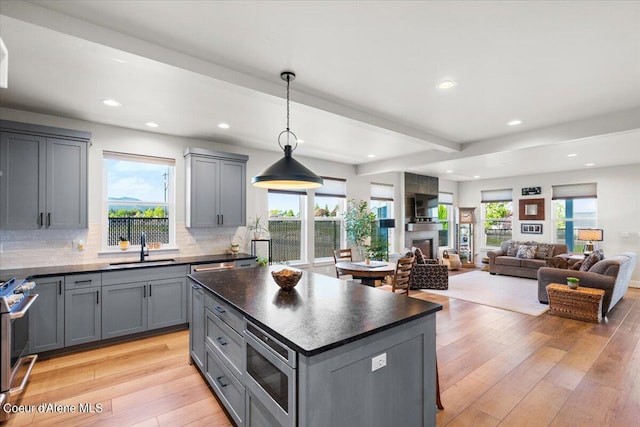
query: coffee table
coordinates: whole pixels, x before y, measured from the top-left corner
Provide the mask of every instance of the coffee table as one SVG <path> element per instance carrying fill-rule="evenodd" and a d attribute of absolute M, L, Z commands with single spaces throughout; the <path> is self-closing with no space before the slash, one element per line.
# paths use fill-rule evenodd
<path fill-rule="evenodd" d="M 602 318 L 602 302 L 605 291 L 601 289 L 595 289 L 584 287 L 579 287 L 574 290 L 563 284 L 551 283 L 547 287 L 550 310 L 551 314 L 574 319 L 594 322 L 599 323 Z"/>

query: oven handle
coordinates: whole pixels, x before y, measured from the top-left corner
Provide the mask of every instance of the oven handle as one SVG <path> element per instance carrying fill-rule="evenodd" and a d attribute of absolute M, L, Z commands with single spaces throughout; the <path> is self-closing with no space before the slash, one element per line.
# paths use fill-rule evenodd
<path fill-rule="evenodd" d="M 19 387 L 11 388 L 9 391 L 9 395 L 12 396 L 15 394 L 21 394 L 24 389 L 29 378 L 34 365 L 39 355 L 36 354 L 25 357 L 21 364 L 26 361 L 30 363 L 28 368 Z"/>
<path fill-rule="evenodd" d="M 10 319 L 13 320 L 21 318 L 25 315 L 27 311 L 39 296 L 38 294 L 33 294 L 28 296 L 28 300 L 24 306 L 21 310 L 16 312 L 10 313 Z"/>

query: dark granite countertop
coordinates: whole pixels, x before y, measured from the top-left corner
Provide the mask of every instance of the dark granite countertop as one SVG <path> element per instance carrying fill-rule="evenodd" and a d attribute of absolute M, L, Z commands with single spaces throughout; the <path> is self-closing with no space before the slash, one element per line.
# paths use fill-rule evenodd
<path fill-rule="evenodd" d="M 100 263 L 67 265 L 26 268 L 6 269 L 0 270 L 0 278 L 6 278 L 15 277 L 18 279 L 44 277 L 58 275 L 64 275 L 103 272 L 127 269 L 151 268 L 153 267 L 224 262 L 251 259 L 257 258 L 249 254 L 240 253 L 235 256 L 228 254 L 216 254 L 197 256 L 173 257 L 170 255 L 161 256 L 157 255 L 150 256 L 145 263 L 112 265 L 108 262 Z M 130 261 L 134 262 L 138 260 L 140 255 L 132 252 Z M 174 260 L 160 263 L 158 261 L 168 259 Z M 122 263 L 127 261 L 113 261 L 115 262 Z"/>
<path fill-rule="evenodd" d="M 433 313 L 442 309 L 441 305 L 388 292 L 362 285 L 348 284 L 335 278 L 305 271 L 300 281 L 292 292 L 280 290 L 269 272 L 283 267 L 273 266 L 223 271 L 195 273 L 189 276 L 243 313 L 247 318 L 261 326 L 295 350 L 307 356 L 312 356 L 331 349 Z"/>

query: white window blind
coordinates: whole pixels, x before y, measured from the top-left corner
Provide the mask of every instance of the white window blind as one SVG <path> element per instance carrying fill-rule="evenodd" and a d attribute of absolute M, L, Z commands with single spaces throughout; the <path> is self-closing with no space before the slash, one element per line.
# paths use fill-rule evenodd
<path fill-rule="evenodd" d="M 346 198 L 346 180 L 344 179 L 323 177 L 324 185 L 314 192 L 316 196 L 322 196 L 339 197 Z"/>
<path fill-rule="evenodd" d="M 481 193 L 482 203 L 499 202 L 505 202 L 512 201 L 512 188 L 507 189 L 491 190 L 482 190 Z"/>
<path fill-rule="evenodd" d="M 371 190 L 370 196 L 371 200 L 386 201 L 394 201 L 394 189 L 393 185 L 375 183 L 371 183 Z"/>
<path fill-rule="evenodd" d="M 441 205 L 453 205 L 453 194 L 451 193 L 446 193 L 440 192 L 438 196 L 438 203 Z"/>
<path fill-rule="evenodd" d="M 175 166 L 175 159 L 159 157 L 140 155 L 130 154 L 108 151 L 104 150 L 103 153 L 103 158 L 106 159 L 118 160 L 127 161 L 132 161 L 164 165 L 171 166 Z"/>
<path fill-rule="evenodd" d="M 552 200 L 563 199 L 590 198 L 597 198 L 597 183 L 583 183 L 581 184 L 557 185 L 552 187 Z"/>

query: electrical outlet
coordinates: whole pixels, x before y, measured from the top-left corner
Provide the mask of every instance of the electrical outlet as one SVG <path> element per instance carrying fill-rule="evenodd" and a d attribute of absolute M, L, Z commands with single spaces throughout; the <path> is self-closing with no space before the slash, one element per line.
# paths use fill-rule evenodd
<path fill-rule="evenodd" d="M 372 363 L 372 367 L 371 369 L 373 373 L 375 371 L 386 366 L 386 353 L 384 353 L 374 357 L 371 359 Z"/>

